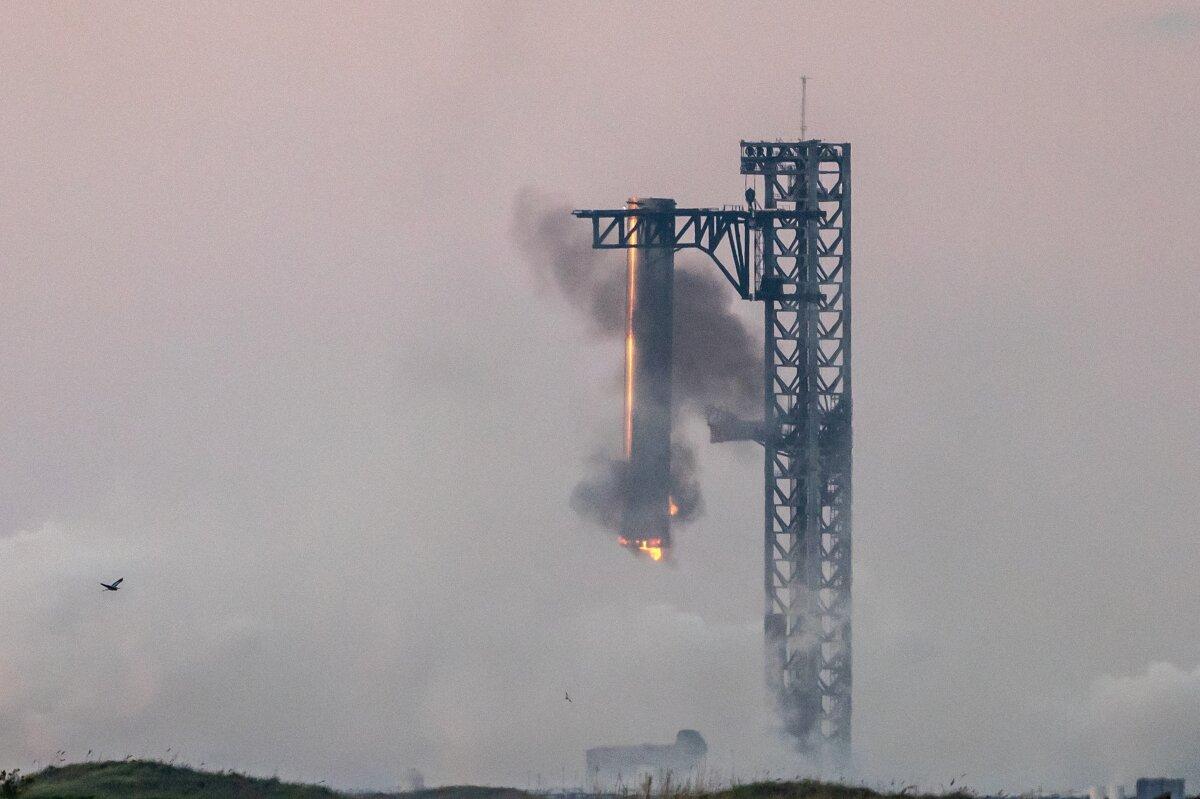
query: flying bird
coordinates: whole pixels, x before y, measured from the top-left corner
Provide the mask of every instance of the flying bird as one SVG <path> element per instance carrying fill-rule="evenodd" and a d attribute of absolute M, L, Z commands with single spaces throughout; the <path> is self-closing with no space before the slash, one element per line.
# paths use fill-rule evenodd
<path fill-rule="evenodd" d="M 123 578 L 120 578 L 110 584 L 108 584 L 101 582 L 101 584 L 105 590 L 111 591 L 115 591 L 119 590 L 120 585 L 123 581 Z"/>
<path fill-rule="evenodd" d="M 573 702 L 573 701 L 570 697 L 568 692 L 564 692 L 564 697 L 565 701 L 574 703 Z"/>

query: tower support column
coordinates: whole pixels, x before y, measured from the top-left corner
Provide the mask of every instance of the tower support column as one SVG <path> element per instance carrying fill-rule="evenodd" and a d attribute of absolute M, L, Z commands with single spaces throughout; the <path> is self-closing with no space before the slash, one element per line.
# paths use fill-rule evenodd
<path fill-rule="evenodd" d="M 814 752 L 828 769 L 838 771 L 849 767 L 851 718 L 850 496 L 851 480 L 849 145 L 810 140 L 797 142 L 741 142 L 741 172 L 761 178 L 763 217 L 756 226 L 761 256 L 760 278 L 754 298 L 764 302 L 764 627 L 767 679 L 786 731 L 800 748 Z"/>

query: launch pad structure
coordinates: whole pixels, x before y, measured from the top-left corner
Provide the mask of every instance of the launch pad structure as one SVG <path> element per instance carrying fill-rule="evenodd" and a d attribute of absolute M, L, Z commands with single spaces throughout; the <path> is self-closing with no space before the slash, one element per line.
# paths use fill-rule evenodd
<path fill-rule="evenodd" d="M 763 303 L 763 416 L 761 424 L 718 412 L 709 417 L 712 441 L 753 440 L 764 446 L 764 633 L 767 681 L 787 733 L 797 746 L 816 755 L 827 769 L 842 770 L 850 765 L 852 693 L 851 602 L 851 509 L 852 481 L 850 144 L 806 140 L 740 142 L 741 174 L 752 177 L 756 191 L 745 208 L 675 208 L 673 201 L 605 210 L 576 210 L 574 216 L 592 220 L 592 246 L 599 249 L 663 248 L 700 250 L 708 255 L 743 299 Z"/>

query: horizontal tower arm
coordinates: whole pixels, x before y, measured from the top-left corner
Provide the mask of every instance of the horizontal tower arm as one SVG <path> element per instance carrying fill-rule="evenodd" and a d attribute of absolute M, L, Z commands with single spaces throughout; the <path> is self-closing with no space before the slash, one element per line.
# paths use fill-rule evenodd
<path fill-rule="evenodd" d="M 819 211 L 781 209 L 757 210 L 701 208 L 680 208 L 667 213 L 635 208 L 594 210 L 574 210 L 574 216 L 592 220 L 593 249 L 622 249 L 634 247 L 672 246 L 676 249 L 696 249 L 708 254 L 743 299 L 756 299 L 756 287 L 751 272 L 752 256 L 752 232 L 761 226 L 773 224 L 777 220 L 795 221 L 820 217 Z"/>

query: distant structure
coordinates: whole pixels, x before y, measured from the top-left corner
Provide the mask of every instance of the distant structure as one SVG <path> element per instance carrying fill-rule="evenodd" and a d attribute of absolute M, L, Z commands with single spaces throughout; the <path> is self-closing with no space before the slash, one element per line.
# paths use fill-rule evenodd
<path fill-rule="evenodd" d="M 648 774 L 657 778 L 661 773 L 668 772 L 677 777 L 685 775 L 699 767 L 707 753 L 707 744 L 698 731 L 685 729 L 679 731 L 673 744 L 645 744 L 630 746 L 596 747 L 585 751 L 588 782 L 594 785 L 609 786 L 622 782 L 628 785 L 635 784 Z"/>
<path fill-rule="evenodd" d="M 1126 799 L 1125 790 L 1123 785 L 1115 783 L 1110 783 L 1106 788 L 1102 786 L 1093 786 L 1089 788 L 1088 795 L 1088 799 Z"/>
<path fill-rule="evenodd" d="M 421 771 L 415 768 L 408 768 L 405 778 L 408 792 L 412 792 L 425 790 L 426 786 L 425 780 Z"/>
<path fill-rule="evenodd" d="M 1185 799 L 1185 779 L 1163 778 L 1139 778 L 1136 782 L 1136 799 L 1181 799 Z"/>

